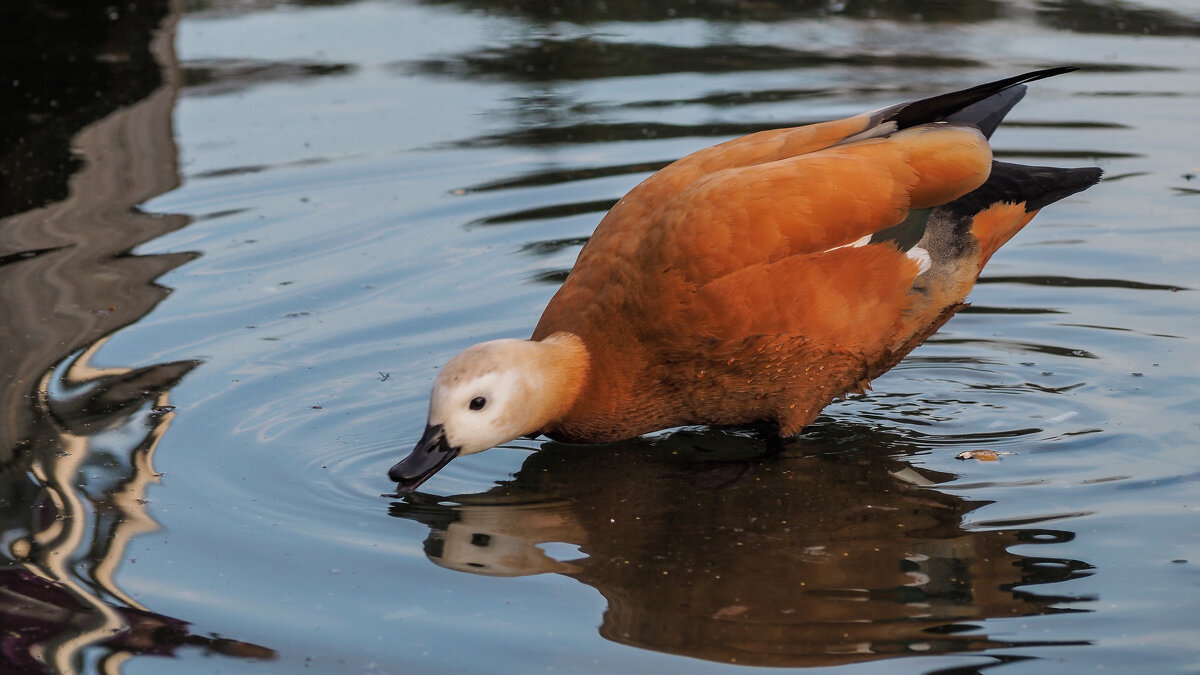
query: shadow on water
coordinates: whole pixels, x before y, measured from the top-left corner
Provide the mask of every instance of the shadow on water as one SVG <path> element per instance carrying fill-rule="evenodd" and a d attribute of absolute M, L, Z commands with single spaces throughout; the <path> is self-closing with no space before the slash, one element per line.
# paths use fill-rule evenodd
<path fill-rule="evenodd" d="M 134 537 L 160 529 L 145 509 L 147 488 L 160 478 L 153 465 L 155 450 L 174 418 L 169 393 L 199 363 L 194 361 L 159 363 L 142 367 L 100 367 L 92 361 L 110 335 L 147 315 L 170 291 L 154 279 L 196 257 L 192 254 L 135 255 L 133 247 L 189 224 L 185 215 L 141 213 L 136 205 L 178 186 L 177 153 L 172 134 L 172 113 L 181 82 L 172 44 L 177 13 L 164 2 L 86 9 L 51 4 L 5 7 L 0 18 L 25 32 L 28 53 L 4 55 L 5 87 L 16 81 L 17 101 L 4 109 L 5 129 L 14 134 L 0 153 L 0 286 L 5 290 L 0 305 L 0 576 L 0 631 L 4 635 L 0 667 L 4 672 L 114 672 L 134 654 L 169 655 L 185 644 L 219 654 L 262 659 L 275 658 L 272 650 L 234 640 L 189 634 L 186 621 L 153 613 L 121 589 L 115 577 Z M 53 81 L 53 91 L 38 89 Z"/>
<path fill-rule="evenodd" d="M 905 438 L 862 426 L 820 425 L 776 454 L 764 456 L 763 442 L 729 434 L 680 432 L 661 438 L 584 448 L 552 443 L 528 458 L 513 479 L 483 493 L 440 498 L 419 493 L 390 506 L 391 515 L 427 524 L 426 554 L 435 564 L 461 572 L 504 577 L 557 572 L 599 590 L 608 603 L 599 632 L 606 638 L 622 644 L 720 662 L 776 666 L 831 665 L 902 656 L 1086 643 L 1011 641 L 988 636 L 977 622 L 992 618 L 1086 611 L 1077 606 L 1093 599 L 1039 592 L 1033 589 L 1087 575 L 1092 566 L 1084 561 L 1012 552 L 1012 546 L 1069 542 L 1076 536 L 1071 531 L 1031 528 L 972 530 L 963 526 L 966 516 L 987 502 L 969 501 L 936 489 L 955 476 L 914 466 L 905 459 L 917 451 Z"/>

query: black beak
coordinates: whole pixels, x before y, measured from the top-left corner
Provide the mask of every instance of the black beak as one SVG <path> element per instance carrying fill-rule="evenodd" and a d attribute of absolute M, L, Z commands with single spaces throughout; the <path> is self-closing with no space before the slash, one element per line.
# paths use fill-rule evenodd
<path fill-rule="evenodd" d="M 459 454 L 459 449 L 451 447 L 445 438 L 442 424 L 427 426 L 422 437 L 408 457 L 391 467 L 388 473 L 390 479 L 397 482 L 397 495 L 403 495 L 410 493 Z"/>

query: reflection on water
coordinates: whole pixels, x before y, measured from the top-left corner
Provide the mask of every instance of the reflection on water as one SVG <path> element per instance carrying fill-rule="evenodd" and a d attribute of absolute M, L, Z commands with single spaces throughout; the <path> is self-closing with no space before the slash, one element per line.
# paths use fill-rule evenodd
<path fill-rule="evenodd" d="M 390 514 L 427 524 L 426 555 L 439 566 L 473 574 L 515 576 L 553 572 L 574 578 L 598 590 L 609 603 L 599 631 L 605 638 L 625 644 L 716 661 L 771 666 L 831 665 L 910 654 L 965 652 L 1017 646 L 1078 644 L 992 638 L 974 621 L 1075 611 L 1093 599 L 1040 593 L 1035 588 L 1088 575 L 1089 563 L 1048 554 L 1036 557 L 1009 550 L 1019 544 L 1051 545 L 1073 540 L 1073 532 L 1029 527 L 966 530 L 963 518 L 984 503 L 968 501 L 935 489 L 954 476 L 915 467 L 904 459 L 914 451 L 899 437 L 865 428 L 818 427 L 798 441 L 765 458 L 762 443 L 748 438 L 681 432 L 663 438 L 587 448 L 552 443 L 527 459 L 514 479 L 484 493 L 441 498 L 420 494 L 392 505 Z"/>
<path fill-rule="evenodd" d="M 585 0 L 549 3 L 535 0 L 497 2 L 493 0 L 426 0 L 426 5 L 453 4 L 475 9 L 521 16 L 535 22 L 567 20 L 581 24 L 614 20 L 652 22 L 676 19 L 699 18 L 708 21 L 751 21 L 765 22 L 833 16 L 845 16 L 855 18 L 923 22 L 952 21 L 979 21 L 999 18 L 1002 4 L 996 0 L 965 0 L 951 3 L 922 0 L 821 0 L 734 2 L 726 0 L 687 0 L 675 2 L 647 3 L 630 0 L 605 1 L 601 3 Z"/>
<path fill-rule="evenodd" d="M 956 3 L 924 0 L 803 0 L 784 2 L 768 0 L 734 3 L 727 0 L 688 0 L 672 2 L 646 3 L 633 0 L 608 0 L 599 3 L 589 0 L 547 3 L 541 0 L 423 0 L 427 5 L 451 5 L 522 17 L 535 24 L 564 21 L 580 24 L 620 20 L 625 21 L 650 22 L 695 18 L 711 22 L 740 21 L 768 22 L 841 17 L 859 20 L 885 20 L 909 23 L 971 23 L 1005 19 L 1011 12 L 1010 3 L 993 0 L 962 0 Z M 1042 0 L 1033 18 L 1048 25 L 1078 32 L 1172 36 L 1200 36 L 1200 21 L 1170 9 L 1141 7 L 1117 0 Z"/>
<path fill-rule="evenodd" d="M 160 527 L 145 509 L 147 487 L 158 480 L 153 455 L 174 416 L 169 391 L 199 363 L 182 360 L 139 367 L 103 367 L 93 363 L 108 336 L 148 314 L 169 292 L 154 279 L 194 258 L 191 254 L 141 256 L 128 253 L 134 246 L 189 224 L 183 215 L 141 213 L 135 205 L 178 185 L 171 117 L 179 85 L 173 50 L 174 15 L 150 2 L 139 12 L 117 13 L 96 21 L 115 23 L 107 39 L 82 41 L 79 55 L 91 66 L 109 60 L 120 75 L 146 77 L 124 87 L 131 94 L 123 107 L 60 104 L 65 114 L 47 121 L 37 93 L 30 93 L 14 114 L 28 124 L 15 153 L 3 155 L 0 176 L 24 175 L 29 142 L 65 152 L 68 140 L 80 160 L 42 165 L 74 167 L 74 173 L 32 172 L 33 181 L 5 181 L 4 206 L 36 206 L 0 220 L 0 334 L 5 348 L 0 352 L 0 544 L 0 629 L 4 633 L 0 671 L 71 673 L 86 669 L 89 649 L 102 648 L 94 669 L 113 673 L 133 654 L 170 654 L 182 644 L 249 658 L 273 658 L 271 650 L 237 641 L 189 635 L 184 621 L 151 612 L 122 590 L 116 576 L 132 540 Z M 68 32 L 81 26 L 52 11 L 28 11 L 21 25 Z M 118 59 L 113 55 L 129 32 L 140 39 L 140 48 Z"/>
<path fill-rule="evenodd" d="M 1039 19 L 1048 25 L 1077 32 L 1105 34 L 1134 34 L 1168 36 L 1200 36 L 1200 21 L 1167 9 L 1139 7 L 1126 2 L 1119 2 L 1087 0 L 1051 0 L 1040 3 Z"/>
<path fill-rule="evenodd" d="M 433 60 L 418 64 L 419 72 L 430 75 L 513 79 L 525 81 L 565 81 L 616 77 L 651 76 L 677 72 L 724 73 L 732 71 L 785 70 L 839 66 L 862 67 L 887 65 L 915 68 L 946 68 L 980 66 L 978 62 L 960 57 L 919 54 L 911 55 L 877 54 L 858 52 L 846 55 L 831 54 L 827 51 L 789 49 L 770 45 L 722 45 L 685 47 L 653 43 L 609 42 L 586 38 L 570 39 L 541 39 L 497 49 L 461 55 L 445 60 Z"/>

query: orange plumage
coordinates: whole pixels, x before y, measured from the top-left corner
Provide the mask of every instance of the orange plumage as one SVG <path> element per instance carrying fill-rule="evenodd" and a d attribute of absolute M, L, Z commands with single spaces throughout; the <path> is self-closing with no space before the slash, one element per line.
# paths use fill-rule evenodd
<path fill-rule="evenodd" d="M 993 162 L 987 136 L 1023 94 L 1023 83 L 1071 70 L 1058 67 L 833 122 L 758 133 L 696 152 L 662 169 L 629 192 L 602 220 L 528 341 L 501 341 L 475 346 L 449 363 L 435 384 L 427 432 L 410 457 L 390 470 L 404 492 L 413 488 L 456 455 L 477 452 L 525 433 L 583 442 L 611 441 L 684 424 L 728 425 L 770 422 L 783 434 L 798 434 L 833 398 L 865 388 L 959 310 L 987 260 L 1043 206 L 1096 183 L 1099 169 L 1050 169 Z"/>

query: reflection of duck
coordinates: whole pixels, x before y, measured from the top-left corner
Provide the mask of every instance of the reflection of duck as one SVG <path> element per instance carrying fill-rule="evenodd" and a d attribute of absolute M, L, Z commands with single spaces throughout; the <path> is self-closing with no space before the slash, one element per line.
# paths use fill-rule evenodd
<path fill-rule="evenodd" d="M 479 452 L 527 433 L 583 442 L 608 442 L 678 425 L 770 423 L 784 436 L 798 434 L 833 398 L 866 388 L 870 380 L 889 369 L 956 313 L 991 255 L 1043 207 L 1096 183 L 1100 169 L 1054 169 L 993 162 L 987 137 L 1024 93 L 1023 84 L 1071 70 L 1057 67 L 837 121 L 758 133 L 702 150 L 671 164 L 636 187 L 609 211 L 579 255 L 573 270 L 544 312 L 530 340 L 500 340 L 473 346 L 447 363 L 434 384 L 427 430 L 411 455 L 388 472 L 404 492 L 413 489 L 456 455 Z"/>
<path fill-rule="evenodd" d="M 715 434 L 677 433 L 666 438 L 600 446 L 586 453 L 555 443 L 529 457 L 513 480 L 485 493 L 427 500 L 420 494 L 392 505 L 392 514 L 431 526 L 426 552 L 439 566 L 500 577 L 556 571 L 596 588 L 609 602 L 600 633 L 615 642 L 717 661 L 779 666 L 836 664 L 913 653 L 972 651 L 1012 645 L 988 638 L 974 622 L 989 618 L 1034 615 L 1065 610 L 1052 606 L 1065 598 L 1033 594 L 1023 587 L 1072 579 L 1086 563 L 1025 557 L 1008 552 L 1010 545 L 1069 540 L 1072 533 L 1037 530 L 965 531 L 963 517 L 981 505 L 929 487 L 952 477 L 906 464 L 904 440 L 862 428 L 853 429 L 855 453 L 820 427 L 773 457 L 761 459 L 762 442 Z M 725 438 L 731 446 L 722 452 L 697 448 Z"/>

